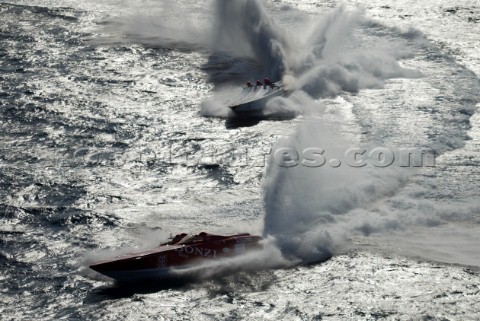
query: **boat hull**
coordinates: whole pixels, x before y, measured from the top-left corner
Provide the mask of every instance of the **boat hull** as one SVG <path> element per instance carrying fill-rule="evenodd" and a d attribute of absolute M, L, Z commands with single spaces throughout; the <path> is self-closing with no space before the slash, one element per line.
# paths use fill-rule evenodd
<path fill-rule="evenodd" d="M 178 272 L 178 271 L 200 267 L 205 263 L 214 262 L 222 258 L 227 258 L 241 255 L 250 250 L 261 248 L 259 242 L 262 237 L 245 234 L 240 234 L 232 236 L 222 236 L 209 234 L 204 234 L 196 235 L 197 241 L 184 244 L 173 242 L 163 244 L 156 248 L 146 251 L 127 254 L 113 259 L 101 261 L 91 265 L 90 268 L 106 276 L 121 282 L 142 279 L 152 279 L 167 278 L 172 276 L 172 271 Z"/>
<path fill-rule="evenodd" d="M 237 116 L 246 117 L 253 117 L 251 116 L 259 117 L 263 116 L 268 101 L 275 97 L 283 96 L 285 93 L 280 82 L 279 82 L 272 86 L 259 86 L 260 88 L 254 87 L 250 89 L 245 89 L 250 91 L 244 96 L 228 106 Z"/>
<path fill-rule="evenodd" d="M 108 277 L 116 280 L 123 283 L 135 280 L 161 279 L 169 278 L 171 274 L 170 271 L 172 270 L 169 268 L 158 268 L 154 269 L 144 269 L 131 271 L 127 270 L 123 270 L 109 271 L 102 272 L 102 274 Z"/>

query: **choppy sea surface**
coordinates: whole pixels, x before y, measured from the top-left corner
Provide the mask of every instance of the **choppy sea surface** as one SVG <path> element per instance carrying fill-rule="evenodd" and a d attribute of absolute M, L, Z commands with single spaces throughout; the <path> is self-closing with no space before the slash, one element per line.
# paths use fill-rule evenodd
<path fill-rule="evenodd" d="M 161 1 L 39 1 L 0 1 L 0 314 L 2 320 L 475 320 L 480 319 L 480 173 L 479 59 L 480 5 L 473 1 L 349 1 Z M 263 252 L 260 266 L 243 262 L 243 273 L 219 270 L 194 280 L 121 286 L 94 274 L 87 265 L 94 260 L 158 244 L 173 233 L 196 232 L 249 232 L 264 235 L 273 249 Z M 267 76 L 284 82 L 290 95 L 271 101 L 264 119 L 239 119 L 228 112 L 228 98 L 240 92 L 244 82 Z M 307 148 L 324 151 L 314 159 L 326 161 L 320 166 L 304 166 L 301 162 Z M 427 158 L 408 165 L 399 160 L 404 149 L 423 153 Z M 297 166 L 283 166 L 275 152 L 282 147 Z M 354 149 L 365 166 L 350 157 Z"/>

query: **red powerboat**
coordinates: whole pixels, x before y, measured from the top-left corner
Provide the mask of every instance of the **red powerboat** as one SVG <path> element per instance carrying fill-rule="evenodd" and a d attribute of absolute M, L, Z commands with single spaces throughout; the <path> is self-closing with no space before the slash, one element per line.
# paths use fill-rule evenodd
<path fill-rule="evenodd" d="M 179 270 L 192 268 L 207 262 L 241 255 L 248 251 L 263 248 L 259 242 L 263 239 L 259 236 L 254 236 L 246 233 L 231 235 L 216 235 L 203 232 L 196 235 L 178 234 L 168 242 L 160 244 L 160 246 L 149 250 L 133 253 L 126 254 L 109 260 L 100 261 L 90 265 L 90 268 L 102 274 L 119 281 L 127 281 L 140 279 L 161 278 L 167 278 L 171 275 L 172 270 Z"/>

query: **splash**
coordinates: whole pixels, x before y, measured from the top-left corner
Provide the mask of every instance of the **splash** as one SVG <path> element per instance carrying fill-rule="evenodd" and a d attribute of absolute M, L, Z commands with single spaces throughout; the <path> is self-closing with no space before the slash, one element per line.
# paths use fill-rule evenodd
<path fill-rule="evenodd" d="M 231 67 L 223 71 L 229 76 L 223 77 L 217 73 L 210 79 L 225 81 L 228 77 L 238 79 L 242 81 L 261 78 L 266 74 L 273 80 L 283 80 L 285 88 L 290 95 L 299 91 L 303 92 L 314 98 L 336 95 L 343 91 L 354 92 L 367 88 L 383 88 L 386 79 L 401 77 L 419 77 L 421 73 L 400 67 L 394 54 L 378 48 L 367 50 L 355 42 L 354 35 L 365 21 L 360 12 L 348 10 L 344 7 L 339 7 L 331 11 L 318 21 L 306 20 L 300 21 L 298 26 L 280 26 L 268 16 L 260 1 L 256 0 L 241 0 L 234 3 L 217 1 L 215 15 L 215 31 L 212 35 L 216 46 L 211 48 L 242 58 L 254 60 L 257 68 Z M 268 104 L 264 114 L 270 116 L 282 115 L 286 113 L 303 114 L 308 112 L 308 106 L 296 103 L 292 104 L 284 99 L 276 99 Z M 206 106 L 202 106 L 202 116 L 219 116 L 219 107 L 228 105 L 225 96 L 235 95 L 231 90 L 227 91 L 220 89 Z M 239 69 L 244 71 L 236 73 L 231 71 Z M 225 112 L 221 116 L 232 116 Z M 216 108 L 207 108 L 214 104 Z"/>
<path fill-rule="evenodd" d="M 397 77 L 417 77 L 420 73 L 400 67 L 396 59 L 395 54 L 382 49 L 366 49 L 357 43 L 356 34 L 367 21 L 358 10 L 349 10 L 343 6 L 333 9 L 320 18 L 310 19 L 298 19 L 294 24 L 280 25 L 268 14 L 260 0 L 240 0 L 234 1 L 212 0 L 201 6 L 190 1 L 170 2 L 163 3 L 153 17 L 146 18 L 144 13 L 112 22 L 108 27 L 109 31 L 115 32 L 129 41 L 142 43 L 146 45 L 170 48 L 203 49 L 209 52 L 208 60 L 203 68 L 207 73 L 211 81 L 220 86 L 231 83 L 237 86 L 253 79 L 262 79 L 267 76 L 274 81 L 283 80 L 289 91 L 302 90 L 315 97 L 336 95 L 341 91 L 355 92 L 364 88 L 378 88 L 383 86 L 386 79 Z M 292 8 L 283 7 L 282 15 L 293 17 L 297 14 Z M 172 19 L 172 12 L 184 18 L 179 22 Z"/>
<path fill-rule="evenodd" d="M 356 92 L 361 89 L 382 87 L 386 79 L 398 77 L 418 77 L 420 73 L 400 67 L 393 54 L 380 49 L 367 50 L 355 44 L 354 34 L 365 20 L 359 11 L 349 10 L 342 6 L 333 10 L 318 21 L 302 20 L 297 27 L 278 25 L 267 13 L 259 0 L 240 0 L 233 3 L 224 1 L 216 1 L 214 31 L 212 38 L 215 45 L 211 48 L 239 57 L 252 58 L 261 68 L 263 75 L 269 75 L 274 81 L 283 79 L 289 91 L 303 90 L 313 97 L 335 95 L 342 91 Z"/>
<path fill-rule="evenodd" d="M 278 80 L 285 68 L 287 52 L 289 48 L 288 36 L 285 31 L 276 24 L 268 15 L 260 1 L 256 0 L 227 1 L 217 0 L 215 3 L 215 12 L 213 28 L 214 32 L 212 32 L 214 49 L 226 52 L 239 57 L 250 57 L 254 59 L 256 63 L 262 66 L 263 73 L 269 75 L 274 80 Z"/>
<path fill-rule="evenodd" d="M 309 118 L 299 125 L 293 136 L 277 142 L 268 167 L 267 178 L 264 185 L 264 199 L 265 209 L 264 234 L 275 237 L 285 256 L 289 258 L 300 258 L 306 262 L 326 259 L 338 250 L 338 246 L 344 244 L 355 223 L 350 224 L 350 219 L 347 214 L 354 209 L 376 201 L 392 194 L 405 184 L 408 178 L 408 169 L 376 168 L 372 166 L 363 168 L 338 165 L 331 160 L 341 160 L 344 153 L 348 148 L 349 142 L 342 138 L 341 128 L 334 128 L 321 118 Z M 325 151 L 320 156 L 325 162 L 313 167 L 302 162 L 306 159 L 313 159 L 312 155 L 307 154 L 311 147 Z M 280 151 L 287 149 L 298 155 L 296 166 L 283 166 Z"/>
<path fill-rule="evenodd" d="M 411 56 L 407 47 L 385 48 L 362 45 L 363 30 L 379 26 L 363 17 L 362 12 L 341 6 L 325 13 L 322 17 L 282 20 L 295 22 L 279 24 L 269 14 L 259 0 L 239 0 L 235 1 L 213 0 L 202 4 L 201 8 L 191 9 L 191 2 L 170 2 L 162 7 L 161 18 L 152 23 L 133 19 L 137 25 L 127 23 L 120 28 L 133 41 L 169 48 L 202 49 L 208 56 L 202 68 L 215 86 L 214 96 L 202 103 L 201 112 L 202 116 L 232 117 L 226 102 L 245 81 L 269 77 L 273 80 L 282 80 L 290 96 L 272 99 L 266 106 L 265 115 L 272 116 L 289 112 L 308 116 L 307 121 L 301 123 L 292 137 L 278 142 L 275 148 L 292 147 L 299 151 L 315 145 L 331 153 L 330 158 L 337 158 L 353 144 L 345 140 L 342 128 L 336 128 L 321 118 L 326 116 L 324 108 L 316 102 L 317 98 L 336 96 L 343 92 L 355 93 L 363 89 L 384 87 L 386 80 L 394 78 L 414 78 L 422 76 L 420 72 L 402 67 L 396 59 Z M 385 201 L 406 185 L 413 171 L 400 168 L 337 168 L 327 163 L 320 168 L 278 166 L 272 156 L 264 188 L 264 200 L 265 206 L 264 235 L 273 237 L 282 254 L 289 258 L 307 261 L 321 260 L 337 252 L 347 239 L 356 233 L 367 235 L 377 232 L 400 231 L 419 224 L 428 227 L 442 221 L 436 209 L 425 215 L 418 215 L 422 209 L 415 210 L 406 217 L 403 210 Z M 464 138 L 447 133 L 437 136 L 440 153 L 463 145 Z M 412 41 L 416 40 L 430 46 L 422 34 L 412 30 L 404 34 L 397 32 L 397 36 Z M 174 11 L 189 23 L 172 22 L 167 16 Z M 284 7 L 280 15 L 296 16 L 293 9 Z"/>
<path fill-rule="evenodd" d="M 197 281 L 200 280 L 206 280 L 234 274 L 240 271 L 245 272 L 260 271 L 269 269 L 282 267 L 285 268 L 290 267 L 297 262 L 290 260 L 286 260 L 275 244 L 273 239 L 267 239 L 263 241 L 263 249 L 246 253 L 240 256 L 229 258 L 223 258 L 218 260 L 205 262 L 201 264 L 184 269 L 173 269 L 170 273 L 171 277 L 178 278 L 191 278 Z"/>

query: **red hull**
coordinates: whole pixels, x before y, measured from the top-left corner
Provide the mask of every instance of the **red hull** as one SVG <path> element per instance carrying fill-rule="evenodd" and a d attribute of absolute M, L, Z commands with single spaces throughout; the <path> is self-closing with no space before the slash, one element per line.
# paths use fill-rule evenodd
<path fill-rule="evenodd" d="M 197 235 L 193 235 L 179 234 L 169 242 L 162 244 L 156 248 L 140 252 L 127 254 L 110 260 L 101 261 L 91 265 L 90 268 L 102 274 L 120 281 L 124 281 L 141 278 L 164 277 L 168 276 L 171 269 L 177 269 L 193 267 L 207 261 L 211 261 L 240 255 L 248 251 L 261 248 L 259 242 L 262 238 L 258 236 L 253 236 L 247 233 L 226 236 L 209 234 L 203 232 Z"/>

